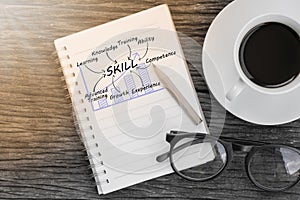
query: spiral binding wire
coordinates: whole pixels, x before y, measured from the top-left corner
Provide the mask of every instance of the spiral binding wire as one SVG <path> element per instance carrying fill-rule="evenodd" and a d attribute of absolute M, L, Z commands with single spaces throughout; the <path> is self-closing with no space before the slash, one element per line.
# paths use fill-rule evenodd
<path fill-rule="evenodd" d="M 87 112 L 87 108 L 84 106 L 79 110 L 74 106 L 72 106 L 73 110 L 73 117 L 76 129 L 76 131 L 78 134 L 85 147 L 84 151 L 88 152 L 86 157 L 85 155 L 85 159 L 89 160 L 90 164 L 90 169 L 92 169 L 92 173 L 91 176 L 93 176 L 95 180 L 96 186 L 100 186 L 104 184 L 108 184 L 109 180 L 105 178 L 102 178 L 102 176 L 107 175 L 106 169 L 96 170 L 100 168 L 104 168 L 104 164 L 101 158 L 102 155 L 100 151 L 97 151 L 97 155 L 92 155 L 91 150 L 98 149 L 100 148 L 97 142 L 95 142 L 95 138 L 93 125 L 90 122 L 90 118 Z M 76 77 L 74 66 L 70 62 L 70 55 L 68 55 L 68 47 L 64 46 L 57 50 L 58 58 L 57 56 L 56 62 L 61 64 L 61 66 L 58 70 L 59 73 L 63 73 L 61 79 L 64 83 L 64 88 L 70 92 L 65 96 L 73 101 L 72 96 L 76 95 L 83 96 L 82 92 L 79 90 L 73 92 L 71 88 L 75 88 L 79 84 L 75 77 Z M 74 102 L 74 104 L 79 104 L 84 105 L 84 98 L 80 98 L 80 102 Z M 89 132 L 91 134 L 85 134 Z M 97 156 L 97 162 L 95 161 Z"/>

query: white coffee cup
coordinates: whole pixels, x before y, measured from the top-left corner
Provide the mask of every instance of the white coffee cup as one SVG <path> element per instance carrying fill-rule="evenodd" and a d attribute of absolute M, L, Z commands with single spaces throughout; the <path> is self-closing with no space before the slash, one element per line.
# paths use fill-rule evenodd
<path fill-rule="evenodd" d="M 244 72 L 241 65 L 240 61 L 239 54 L 240 47 L 244 38 L 247 34 L 252 29 L 257 26 L 265 23 L 274 22 L 280 23 L 286 25 L 291 28 L 300 36 L 300 24 L 294 20 L 288 17 L 281 15 L 269 13 L 257 17 L 248 22 L 241 30 L 235 42 L 234 49 L 234 58 L 235 68 L 238 73 L 239 78 L 235 84 L 226 93 L 226 98 L 229 102 L 233 102 L 246 88 L 250 88 L 264 94 L 279 95 L 284 94 L 290 92 L 294 90 L 300 86 L 300 76 L 297 76 L 294 80 L 287 84 L 280 87 L 272 88 L 264 87 L 257 84 L 250 80 Z"/>

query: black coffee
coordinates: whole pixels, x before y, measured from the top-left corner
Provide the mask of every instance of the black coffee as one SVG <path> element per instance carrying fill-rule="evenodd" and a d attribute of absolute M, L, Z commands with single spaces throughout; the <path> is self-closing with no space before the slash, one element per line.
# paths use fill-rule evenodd
<path fill-rule="evenodd" d="M 240 47 L 239 56 L 242 69 L 248 78 L 255 83 L 261 86 L 269 88 L 278 88 L 290 83 L 300 74 L 300 42 L 299 35 L 291 28 L 281 23 L 269 22 L 260 25 L 250 30 L 244 38 Z"/>

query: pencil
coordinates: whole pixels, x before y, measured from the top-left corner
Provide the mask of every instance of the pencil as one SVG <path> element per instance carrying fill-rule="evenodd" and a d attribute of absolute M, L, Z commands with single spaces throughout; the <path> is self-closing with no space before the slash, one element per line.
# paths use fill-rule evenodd
<path fill-rule="evenodd" d="M 186 113 L 196 125 L 200 124 L 202 121 L 202 120 L 199 115 L 190 104 L 186 98 L 184 96 L 179 90 L 169 77 L 161 70 L 156 65 L 152 64 L 155 71 L 159 79 L 172 96 L 174 97 L 177 102 Z"/>

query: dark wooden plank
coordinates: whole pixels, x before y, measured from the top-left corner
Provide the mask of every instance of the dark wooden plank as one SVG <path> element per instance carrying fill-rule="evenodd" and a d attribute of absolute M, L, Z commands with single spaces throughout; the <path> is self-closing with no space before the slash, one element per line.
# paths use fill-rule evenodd
<path fill-rule="evenodd" d="M 60 78 L 62 74 L 58 70 L 59 64 L 55 61 L 57 57 L 54 51 L 53 40 L 148 8 L 164 3 L 168 3 L 170 7 L 177 30 L 182 33 L 192 38 L 201 45 L 210 24 L 219 11 L 232 0 L 201 0 L 153 1 L 145 0 L 130 2 L 120 0 L 112 1 L 105 0 L 100 2 L 95 0 L 38 1 L 22 0 L 18 1 L 2 0 L 0 4 L 0 25 L 1 29 L 0 38 L 1 43 L 0 50 L 0 189 L 0 199 L 42 199 L 46 198 L 67 199 L 99 199 L 83 146 L 75 130 L 70 100 L 65 98 L 67 92 L 63 89 L 64 85 Z M 164 198 L 223 199 L 299 199 L 299 186 L 284 193 L 275 194 L 258 191 L 249 181 L 243 168 L 243 154 L 237 154 L 234 161 L 227 172 L 217 179 L 206 183 L 196 183 L 185 181 L 175 175 L 168 175 L 100 197 L 114 199 Z M 243 138 L 248 138 L 273 142 L 291 143 L 300 148 L 299 132 L 300 122 L 298 121 L 279 127 L 264 127 L 247 123 L 227 113 L 226 122 L 223 130 L 223 134 Z M 206 117 L 210 122 L 211 106 L 211 98 L 202 75 L 191 66 L 190 70 Z M 214 122 L 213 127 L 219 126 L 222 118 L 222 108 L 212 115 L 221 119 Z M 192 51 L 182 38 L 183 47 L 187 53 Z M 197 55 L 193 55 L 191 59 L 197 60 Z"/>

